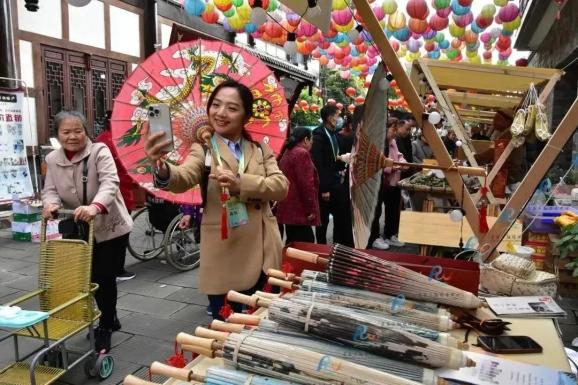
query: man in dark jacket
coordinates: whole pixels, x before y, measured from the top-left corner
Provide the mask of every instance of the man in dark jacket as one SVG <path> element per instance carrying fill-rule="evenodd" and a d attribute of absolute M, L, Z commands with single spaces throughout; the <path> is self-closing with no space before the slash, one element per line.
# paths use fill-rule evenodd
<path fill-rule="evenodd" d="M 317 243 L 323 244 L 327 243 L 326 234 L 330 213 L 333 217 L 334 228 L 333 233 L 333 242 L 349 246 L 353 246 L 351 211 L 348 193 L 341 188 L 341 172 L 345 165 L 337 158 L 340 153 L 339 145 L 335 131 L 340 117 L 340 113 L 336 105 L 325 105 L 320 112 L 322 124 L 313 131 L 313 143 L 311 151 L 312 158 L 318 172 L 320 181 L 319 192 L 319 198 L 321 222 L 321 226 L 316 228 L 316 237 Z"/>
<path fill-rule="evenodd" d="M 416 126 L 416 121 L 410 116 L 405 120 L 398 123 L 398 131 L 396 139 L 396 143 L 399 151 L 407 162 L 412 163 L 413 161 L 413 151 L 412 144 L 411 129 Z M 403 179 L 413 175 L 414 171 L 410 169 L 402 171 L 401 175 L 401 179 Z"/>

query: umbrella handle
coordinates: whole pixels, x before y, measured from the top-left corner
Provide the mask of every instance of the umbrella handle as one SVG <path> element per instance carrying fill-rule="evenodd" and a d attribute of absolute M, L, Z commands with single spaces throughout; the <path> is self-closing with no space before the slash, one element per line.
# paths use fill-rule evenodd
<path fill-rule="evenodd" d="M 259 297 L 269 299 L 276 299 L 280 297 L 280 294 L 271 293 L 260 291 L 256 291 L 255 294 L 256 295 Z"/>
<path fill-rule="evenodd" d="M 195 329 L 195 335 L 197 338 L 210 339 L 214 341 L 226 341 L 230 333 L 231 332 L 220 331 L 208 329 L 200 326 Z M 211 344 L 212 348 L 213 344 Z"/>
<path fill-rule="evenodd" d="M 294 285 L 293 282 L 289 281 L 285 281 L 277 278 L 271 277 L 268 279 L 268 283 L 274 286 L 278 286 L 285 289 L 291 290 L 295 289 L 299 287 L 298 285 Z"/>
<path fill-rule="evenodd" d="M 274 269 L 268 269 L 266 274 L 270 277 L 281 279 L 281 280 L 294 281 L 296 280 L 296 275 L 292 273 L 287 273 L 280 270 Z"/>
<path fill-rule="evenodd" d="M 195 375 L 192 370 L 182 368 L 178 368 L 171 366 L 155 361 L 150 366 L 150 374 L 161 375 L 167 377 L 173 378 L 184 381 L 189 381 L 193 380 L 198 381 L 200 376 L 200 381 L 204 381 L 203 376 Z"/>
<path fill-rule="evenodd" d="M 246 329 L 245 328 L 244 325 L 229 323 L 218 320 L 213 320 L 210 325 L 211 331 L 216 332 L 239 333 Z M 199 334 L 197 330 L 195 330 L 195 334 L 203 338 L 203 336 Z M 214 337 L 216 339 L 220 340 L 220 338 Z"/>
<path fill-rule="evenodd" d="M 198 336 L 193 336 L 184 332 L 180 332 L 176 337 L 176 341 L 180 344 L 193 345 L 199 346 L 208 349 L 212 349 L 216 339 L 203 338 Z"/>
<path fill-rule="evenodd" d="M 250 296 L 231 290 L 227 293 L 227 300 L 230 301 L 247 305 L 256 308 L 263 306 L 264 307 L 268 307 L 271 301 L 270 299 L 264 298 L 259 297 L 255 295 Z"/>
<path fill-rule="evenodd" d="M 181 345 L 182 350 L 190 352 L 211 358 L 222 356 L 222 352 L 216 351 L 209 349 L 204 348 L 196 345 L 190 345 L 185 344 Z M 145 385 L 149 385 L 147 384 L 142 384 Z"/>
<path fill-rule="evenodd" d="M 319 255 L 299 249 L 288 247 L 285 251 L 285 256 L 295 259 L 305 261 L 310 263 L 317 264 L 327 265 L 329 261 L 327 258 L 320 257 Z"/>
<path fill-rule="evenodd" d="M 228 317 L 227 322 L 231 323 L 240 324 L 251 326 L 259 326 L 261 319 L 259 316 L 249 315 L 250 314 L 237 313 L 233 313 L 232 315 Z"/>
<path fill-rule="evenodd" d="M 162 385 L 157 383 L 151 382 L 144 380 L 132 375 L 129 375 L 125 377 L 123 381 L 123 385 Z"/>

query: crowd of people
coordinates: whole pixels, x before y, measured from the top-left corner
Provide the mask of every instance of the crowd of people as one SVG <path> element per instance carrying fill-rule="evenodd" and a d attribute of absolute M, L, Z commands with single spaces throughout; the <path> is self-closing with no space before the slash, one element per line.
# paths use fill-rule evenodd
<path fill-rule="evenodd" d="M 277 158 L 267 145 L 253 141 L 245 126 L 252 113 L 253 95 L 247 87 L 235 81 L 225 81 L 217 86 L 207 100 L 207 115 L 214 134 L 207 145 L 193 144 L 188 158 L 179 166 L 164 161 L 164 147 L 172 141 L 163 132 L 149 133 L 148 123 L 143 125 L 145 147 L 156 187 L 178 193 L 200 184 L 204 194 L 203 211 L 200 228 L 200 256 L 199 289 L 208 296 L 210 314 L 216 319 L 221 319 L 226 293 L 232 289 L 249 295 L 264 287 L 266 280 L 265 272 L 270 268 L 280 268 L 283 237 L 287 243 L 297 241 L 327 243 L 327 232 L 331 216 L 333 220 L 333 242 L 353 247 L 351 206 L 349 190 L 349 162 L 355 134 L 363 121 L 363 106 L 357 106 L 352 115 L 345 115 L 334 105 L 327 104 L 320 110 L 321 124 L 313 130 L 303 127 L 294 128 Z M 55 116 L 58 138 L 62 147 L 46 156 L 47 167 L 46 182 L 43 190 L 44 216 L 50 218 L 61 208 L 73 209 L 75 221 L 94 221 L 95 244 L 92 259 L 92 280 L 100 285 L 96 293 L 96 302 L 102 314 L 95 336 L 97 350 L 110 351 L 112 333 L 122 327 L 116 315 L 117 280 L 135 276 L 123 268 L 129 235 L 133 224 L 130 213 L 135 207 L 130 179 L 118 158 L 108 129 L 93 143 L 89 137 L 86 119 L 77 112 L 63 111 Z M 385 249 L 404 245 L 397 238 L 402 200 L 397 181 L 412 174 L 410 168 L 397 166 L 383 170 L 382 184 L 368 248 Z M 385 154 L 397 161 L 421 161 L 433 155 L 426 140 L 416 135 L 415 120 L 410 116 L 392 116 L 387 123 Z M 185 205 L 181 210 L 185 215 L 180 225 L 186 228 L 195 214 Z M 229 193 L 225 212 L 221 200 L 223 188 Z M 380 230 L 381 206 L 385 206 L 385 226 Z M 227 236 L 223 237 L 223 215 L 226 211 Z M 211 165 L 206 165 L 207 151 L 211 152 Z M 235 312 L 243 310 L 237 304 L 230 304 Z"/>

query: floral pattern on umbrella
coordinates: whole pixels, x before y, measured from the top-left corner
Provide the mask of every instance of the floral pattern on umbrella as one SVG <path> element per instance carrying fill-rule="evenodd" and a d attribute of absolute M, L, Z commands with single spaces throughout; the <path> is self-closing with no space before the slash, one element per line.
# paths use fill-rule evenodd
<path fill-rule="evenodd" d="M 181 42 L 153 54 L 137 67 L 125 82 L 115 101 L 111 122 L 113 139 L 122 162 L 135 182 L 159 198 L 182 204 L 201 204 L 201 195 L 198 186 L 193 186 L 185 193 L 177 194 L 156 189 L 153 184 L 152 171 L 145 152 L 141 125 L 148 120 L 148 107 L 153 104 L 164 103 L 169 105 L 175 150 L 168 154 L 166 160 L 173 164 L 180 164 L 185 160 L 198 132 L 204 129 L 210 129 L 205 107 L 208 97 L 217 85 L 228 79 L 236 80 L 250 88 L 254 97 L 252 116 L 246 127 L 253 140 L 266 143 L 277 153 L 281 150 L 288 128 L 288 108 L 283 88 L 271 70 L 260 60 L 244 49 L 224 42 L 198 40 L 187 42 Z"/>

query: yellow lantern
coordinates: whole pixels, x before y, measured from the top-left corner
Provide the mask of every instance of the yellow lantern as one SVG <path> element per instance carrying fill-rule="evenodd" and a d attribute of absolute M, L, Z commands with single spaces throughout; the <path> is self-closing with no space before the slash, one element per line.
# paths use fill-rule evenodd
<path fill-rule="evenodd" d="M 391 31 L 396 31 L 406 26 L 406 18 L 404 13 L 399 11 L 397 11 L 388 16 L 388 28 L 389 26 Z"/>
<path fill-rule="evenodd" d="M 342 26 L 337 24 L 334 24 L 335 30 L 337 30 L 339 32 L 345 33 L 353 29 L 354 23 L 353 17 L 348 24 Z"/>
<path fill-rule="evenodd" d="M 382 8 L 385 13 L 389 15 L 390 15 L 397 11 L 398 6 L 396 2 L 396 0 L 384 0 L 382 4 Z"/>
<path fill-rule="evenodd" d="M 332 3 L 332 10 L 341 10 L 345 9 L 348 5 L 346 0 L 333 0 Z"/>
<path fill-rule="evenodd" d="M 454 37 L 459 38 L 464 35 L 465 29 L 456 25 L 452 20 L 449 25 L 449 29 L 450 35 Z"/>

